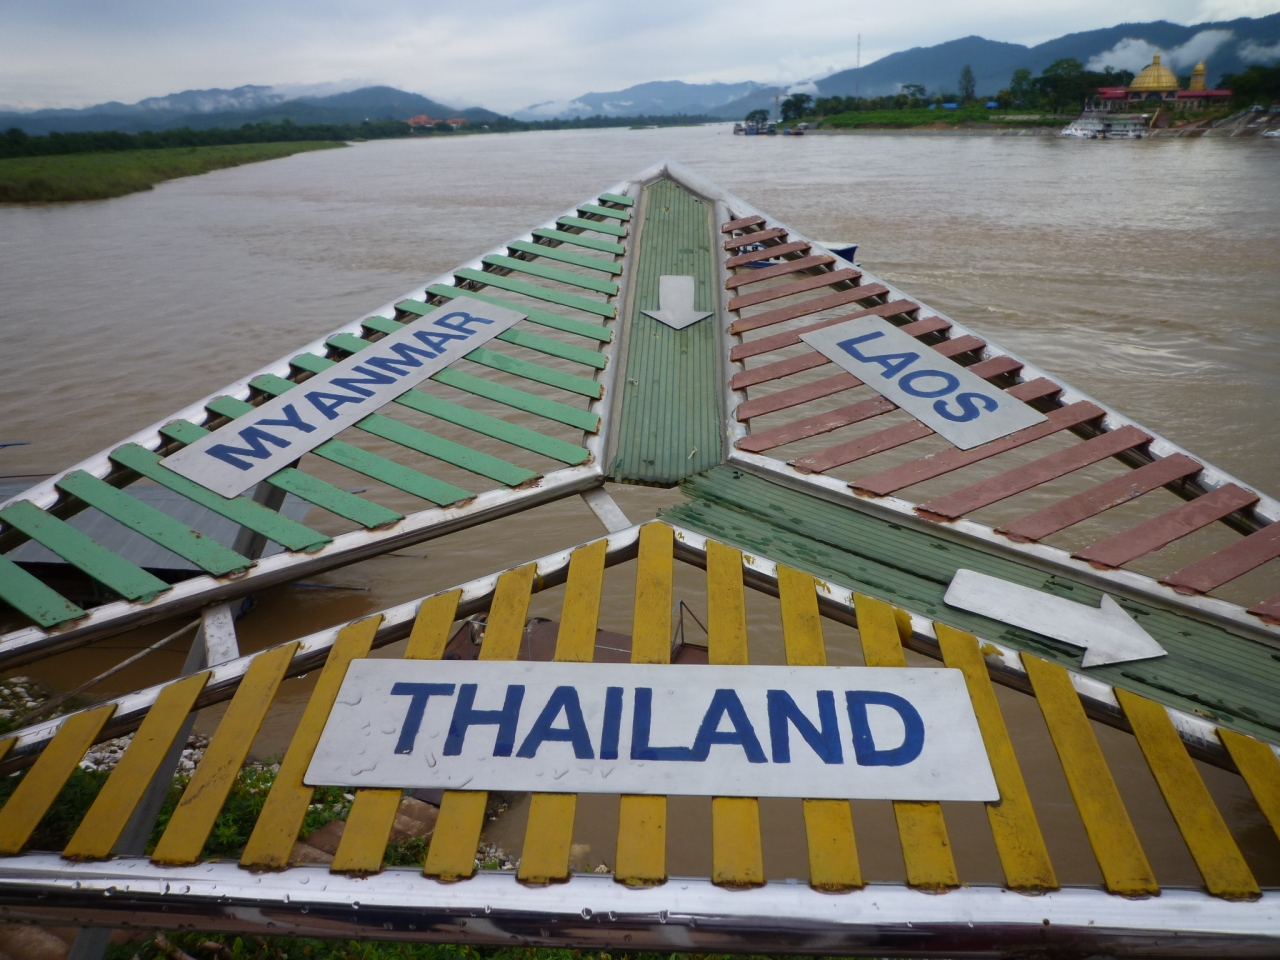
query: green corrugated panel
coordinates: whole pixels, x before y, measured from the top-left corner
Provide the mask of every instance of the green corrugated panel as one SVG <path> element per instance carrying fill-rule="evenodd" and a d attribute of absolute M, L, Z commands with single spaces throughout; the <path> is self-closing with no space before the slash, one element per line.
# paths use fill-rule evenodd
<path fill-rule="evenodd" d="M 660 180 L 645 188 L 636 267 L 617 449 L 611 472 L 615 480 L 668 487 L 685 477 L 705 471 L 721 461 L 719 345 L 715 314 L 678 331 L 641 313 L 659 308 L 659 279 L 663 274 L 696 276 L 696 308 L 715 311 L 717 301 L 714 264 L 712 208 L 670 180 Z"/>
<path fill-rule="evenodd" d="M 943 604 L 943 595 L 957 569 L 966 568 L 1094 606 L 1100 602 L 1099 590 L 1064 577 L 1048 575 L 1025 565 L 783 487 L 730 467 L 719 467 L 684 483 L 681 490 L 694 499 L 662 512 L 663 518 L 926 616 L 1079 670 L 1081 651 L 1057 641 Z M 1118 601 L 1169 653 L 1164 657 L 1084 670 L 1103 681 L 1275 743 L 1280 741 L 1280 664 L 1272 647 L 1161 608 L 1117 597 Z"/>

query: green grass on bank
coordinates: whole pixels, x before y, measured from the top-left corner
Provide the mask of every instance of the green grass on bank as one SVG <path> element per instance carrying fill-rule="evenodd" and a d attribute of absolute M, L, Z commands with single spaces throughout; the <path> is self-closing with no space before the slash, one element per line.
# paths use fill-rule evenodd
<path fill-rule="evenodd" d="M 965 122 L 1017 126 L 1061 126 L 1065 122 L 1059 117 L 1038 117 L 1034 119 L 1010 119 L 1008 114 L 987 109 L 977 102 L 954 110 L 920 108 L 916 109 L 860 111 L 849 112 L 823 118 L 822 125 L 840 129 L 853 129 L 866 127 L 899 129 L 940 124 L 954 126 Z M 1011 115 L 1015 117 L 1025 117 L 1027 113 L 1014 111 Z"/>
<path fill-rule="evenodd" d="M 346 146 L 344 142 L 280 142 L 91 153 L 0 159 L 0 202 L 45 202 L 107 199 L 149 189 L 159 182 L 249 163 L 280 158 L 300 152 Z"/>

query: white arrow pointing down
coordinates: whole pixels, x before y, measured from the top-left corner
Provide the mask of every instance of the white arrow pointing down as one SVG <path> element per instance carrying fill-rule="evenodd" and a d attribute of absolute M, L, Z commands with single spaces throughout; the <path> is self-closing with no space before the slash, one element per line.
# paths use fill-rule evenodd
<path fill-rule="evenodd" d="M 643 310 L 642 313 L 677 330 L 683 329 L 710 315 L 713 311 L 699 311 L 695 309 L 696 281 L 695 277 L 690 275 L 661 275 L 659 283 L 659 309 L 655 311 Z"/>
<path fill-rule="evenodd" d="M 1103 593 L 1099 609 L 966 569 L 956 572 L 944 598 L 948 605 L 986 616 L 1085 649 L 1082 666 L 1089 667 L 1167 655 L 1166 651 L 1109 596 Z"/>

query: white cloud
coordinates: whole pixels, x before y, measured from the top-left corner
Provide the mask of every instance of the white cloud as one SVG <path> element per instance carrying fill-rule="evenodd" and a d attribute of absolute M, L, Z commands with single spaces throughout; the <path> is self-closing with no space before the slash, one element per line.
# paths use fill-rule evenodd
<path fill-rule="evenodd" d="M 812 81 L 807 81 L 796 83 L 789 86 L 786 91 L 787 95 L 801 93 L 815 96 L 819 93 L 816 83 Z"/>
<path fill-rule="evenodd" d="M 1270 64 L 1280 58 L 1280 41 L 1270 46 L 1262 46 L 1251 39 L 1239 45 L 1238 52 L 1240 59 L 1248 63 Z"/>
<path fill-rule="evenodd" d="M 1109 50 L 1090 59 L 1086 65 L 1086 69 L 1098 71 L 1108 67 L 1136 73 L 1152 62 L 1153 55 L 1162 54 L 1162 64 L 1172 70 L 1190 69 L 1198 62 L 1207 58 L 1235 36 L 1230 30 L 1202 30 L 1182 45 L 1165 50 L 1142 39 L 1124 38 Z"/>

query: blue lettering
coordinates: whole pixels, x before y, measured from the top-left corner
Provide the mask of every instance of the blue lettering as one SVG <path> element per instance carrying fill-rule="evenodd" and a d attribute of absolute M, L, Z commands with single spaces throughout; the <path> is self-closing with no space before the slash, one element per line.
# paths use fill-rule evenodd
<path fill-rule="evenodd" d="M 439 351 L 443 351 L 447 342 L 451 340 L 467 340 L 467 336 L 459 334 L 449 334 L 422 330 L 414 333 L 414 338 L 428 347 Z"/>
<path fill-rule="evenodd" d="M 476 323 L 493 324 L 492 320 L 482 317 L 478 317 L 462 311 L 453 311 L 433 321 L 433 325 L 443 327 L 463 333 L 469 336 L 474 333 L 467 324 Z M 447 321 L 455 317 L 461 317 L 465 319 L 453 325 Z"/>
<path fill-rule="evenodd" d="M 888 691 L 846 691 L 847 708 L 853 733 L 853 742 L 857 764 L 868 766 L 901 766 L 914 761 L 922 751 L 925 733 L 922 719 L 914 707 L 903 698 Z M 898 713 L 904 725 L 905 733 L 902 744 L 892 749 L 877 749 L 867 716 L 867 705 L 878 705 L 888 707 Z"/>
<path fill-rule="evenodd" d="M 467 731 L 471 726 L 497 726 L 498 730 L 493 753 L 494 757 L 509 757 L 512 753 L 519 714 L 525 690 L 524 685 L 508 685 L 503 706 L 500 710 L 475 710 L 474 706 L 477 684 L 461 684 L 443 752 L 446 756 L 460 755 Z"/>
<path fill-rule="evenodd" d="M 455 684 L 433 684 L 398 682 L 391 687 L 391 696 L 411 696 L 409 705 L 394 752 L 398 754 L 411 754 L 422 722 L 427 704 L 431 696 L 451 696 L 455 690 Z"/>
<path fill-rule="evenodd" d="M 623 702 L 623 687 L 607 687 L 601 737 L 600 760 L 613 760 L 618 758 L 618 748 Z"/>
<path fill-rule="evenodd" d="M 773 763 L 790 763 L 789 724 L 793 724 L 814 752 L 827 764 L 841 764 L 843 759 L 833 691 L 817 691 L 818 712 L 821 730 L 817 729 L 798 707 L 789 693 L 783 690 L 767 690 L 767 699 Z"/>
<path fill-rule="evenodd" d="M 594 759 L 594 754 L 580 704 L 578 693 L 573 686 L 557 686 L 517 752 L 516 757 L 528 759 L 534 758 L 541 744 L 548 741 L 572 742 L 575 759 Z M 568 726 L 561 728 L 552 726 L 563 711 Z"/>
<path fill-rule="evenodd" d="M 904 376 L 899 380 L 899 386 L 907 393 L 913 396 L 924 398 L 934 398 L 943 396 L 952 392 L 959 387 L 959 380 L 953 375 L 946 372 L 934 370 L 918 370 Z M 936 390 L 928 390 L 918 389 L 914 385 L 918 379 L 942 379 L 946 385 Z"/>
<path fill-rule="evenodd" d="M 315 427 L 305 422 L 297 413 L 293 404 L 288 404 L 283 407 L 284 419 L 262 419 L 257 422 L 257 426 L 267 425 L 271 426 L 292 427 L 304 433 L 314 432 Z"/>
<path fill-rule="evenodd" d="M 883 337 L 883 332 L 879 331 L 838 342 L 837 346 L 853 357 L 863 362 L 879 364 L 883 369 L 882 377 L 891 379 L 912 363 L 919 359 L 920 355 L 916 353 L 889 354 L 874 356 L 866 356 L 856 349 L 856 345 L 875 339 Z"/>
<path fill-rule="evenodd" d="M 400 359 L 395 359 L 388 357 L 377 357 L 365 360 L 366 365 L 383 370 L 398 376 L 402 376 L 411 368 L 421 368 L 422 362 L 414 354 L 431 359 L 438 357 L 438 352 L 429 351 L 406 343 L 397 343 L 387 348 Z M 404 366 L 404 371 L 394 368 Z"/>
<path fill-rule="evenodd" d="M 374 392 L 361 385 L 368 384 L 377 385 L 395 383 L 395 377 L 369 369 L 362 365 L 353 368 L 353 373 L 358 373 L 364 376 L 359 378 L 355 377 L 335 378 L 330 383 L 336 388 L 345 389 L 364 397 L 373 396 Z"/>
<path fill-rule="evenodd" d="M 305 399 L 312 403 L 327 419 L 332 420 L 337 418 L 336 409 L 344 404 L 362 402 L 365 398 L 361 396 L 356 396 L 335 394 L 318 391 L 312 391 L 305 394 Z"/>
<path fill-rule="evenodd" d="M 947 419 L 956 422 L 966 422 L 977 418 L 982 413 L 976 406 L 981 406 L 988 412 L 995 411 L 998 407 L 998 401 L 987 395 L 971 392 L 964 392 L 959 394 L 952 400 L 939 400 L 932 406 L 938 414 Z M 955 403 L 962 409 L 957 413 L 952 411 L 947 408 L 948 403 Z"/>
<path fill-rule="evenodd" d="M 711 746 L 717 744 L 742 746 L 749 763 L 763 763 L 767 761 L 764 753 L 738 696 L 733 689 L 717 689 L 698 730 L 692 750 L 692 759 L 696 761 L 706 761 Z M 720 732 L 718 728 L 722 719 L 727 716 L 733 730 Z"/>
<path fill-rule="evenodd" d="M 242 449 L 225 444 L 214 444 L 205 451 L 209 456 L 218 459 L 243 471 L 251 468 L 252 464 L 240 458 L 249 457 L 257 459 L 268 459 L 271 455 L 264 445 L 264 441 L 280 448 L 288 448 L 290 442 L 253 426 L 237 432 L 239 436 L 248 446 Z"/>
<path fill-rule="evenodd" d="M 688 747 L 654 747 L 649 744 L 652 712 L 652 688 L 638 687 L 635 691 L 632 738 L 630 755 L 632 760 L 675 761 L 687 761 L 693 759 L 693 751 Z"/>

